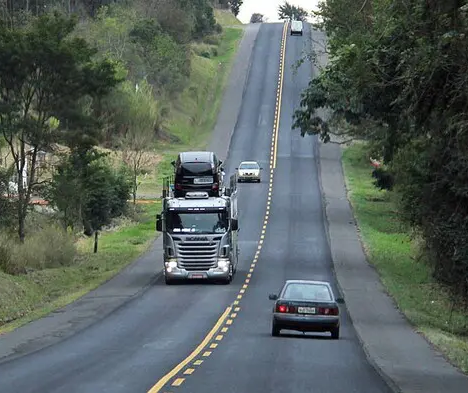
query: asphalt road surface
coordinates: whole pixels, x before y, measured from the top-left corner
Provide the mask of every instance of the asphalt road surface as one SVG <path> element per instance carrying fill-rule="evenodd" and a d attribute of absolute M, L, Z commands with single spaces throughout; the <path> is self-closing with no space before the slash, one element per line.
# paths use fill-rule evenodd
<path fill-rule="evenodd" d="M 294 76 L 291 67 L 310 43 L 307 26 L 303 37 L 287 35 L 280 127 L 269 217 L 258 262 L 243 295 L 232 324 L 216 337 L 218 345 L 203 350 L 161 387 L 161 392 L 220 393 L 304 392 L 351 393 L 385 393 L 389 391 L 381 378 L 368 363 L 345 312 L 339 341 L 325 337 L 295 334 L 274 338 L 270 336 L 271 306 L 267 295 L 278 290 L 285 279 L 302 278 L 334 280 L 329 249 L 325 234 L 322 200 L 319 186 L 316 138 L 301 138 L 298 131 L 291 131 L 291 116 L 311 76 L 311 67 L 305 63 Z M 239 184 L 239 197 L 241 259 L 238 273 L 231 285 L 194 284 L 190 285 L 165 286 L 162 280 L 103 320 L 62 342 L 29 355 L 0 364 L 0 389 L 1 393 L 112 392 L 146 392 L 196 348 L 210 331 L 228 306 L 232 304 L 250 271 L 261 236 L 269 192 L 269 165 L 276 106 L 283 24 L 263 24 L 260 30 L 254 50 L 248 84 L 226 165 L 226 174 L 230 175 L 241 160 L 257 160 L 264 169 L 264 178 L 261 184 Z"/>

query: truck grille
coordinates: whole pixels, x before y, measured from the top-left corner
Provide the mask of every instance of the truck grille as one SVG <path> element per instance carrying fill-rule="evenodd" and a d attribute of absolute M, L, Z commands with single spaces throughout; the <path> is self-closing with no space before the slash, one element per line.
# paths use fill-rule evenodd
<path fill-rule="evenodd" d="M 189 271 L 201 271 L 208 270 L 217 266 L 217 258 L 219 239 L 213 239 L 213 241 L 183 241 L 174 239 L 179 266 Z"/>

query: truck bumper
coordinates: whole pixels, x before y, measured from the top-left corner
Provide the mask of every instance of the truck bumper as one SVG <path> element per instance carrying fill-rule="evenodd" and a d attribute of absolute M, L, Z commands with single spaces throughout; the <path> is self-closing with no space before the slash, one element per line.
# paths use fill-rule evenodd
<path fill-rule="evenodd" d="M 165 262 L 164 267 L 164 274 L 166 279 L 173 280 L 225 280 L 229 278 L 230 274 L 230 260 L 220 260 L 222 266 L 224 261 L 224 266 L 209 269 L 200 271 L 188 270 L 175 266 L 169 264 L 169 262 Z"/>

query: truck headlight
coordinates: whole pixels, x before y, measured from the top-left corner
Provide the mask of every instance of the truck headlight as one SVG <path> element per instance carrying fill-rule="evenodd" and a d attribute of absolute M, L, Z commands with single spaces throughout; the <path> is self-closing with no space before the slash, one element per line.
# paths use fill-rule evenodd
<path fill-rule="evenodd" d="M 165 263 L 166 268 L 169 273 L 176 268 L 177 268 L 177 261 L 173 260 Z"/>
<path fill-rule="evenodd" d="M 229 270 L 229 263 L 231 262 L 227 261 L 218 261 L 218 268 L 222 269 L 225 273 L 226 272 Z"/>

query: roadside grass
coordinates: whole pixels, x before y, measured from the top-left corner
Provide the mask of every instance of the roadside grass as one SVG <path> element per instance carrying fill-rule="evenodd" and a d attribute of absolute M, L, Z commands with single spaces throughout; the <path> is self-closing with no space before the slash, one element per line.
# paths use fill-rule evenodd
<path fill-rule="evenodd" d="M 32 271 L 27 274 L 15 276 L 0 272 L 0 334 L 11 331 L 31 321 L 42 317 L 54 310 L 69 304 L 110 279 L 149 248 L 155 238 L 155 216 L 161 207 L 161 201 L 155 201 L 150 204 L 141 205 L 140 211 L 133 221 L 127 220 L 112 230 L 102 233 L 99 238 L 99 246 L 98 253 L 93 254 L 93 238 L 81 238 L 76 243 L 77 252 L 74 264 L 71 266 Z"/>
<path fill-rule="evenodd" d="M 467 334 L 468 316 L 464 311 L 454 306 L 447 291 L 432 278 L 431 268 L 425 263 L 417 240 L 410 238 L 409 229 L 399 218 L 396 197 L 393 193 L 379 190 L 373 185 L 372 171 L 364 144 L 353 144 L 343 151 L 343 163 L 348 193 L 360 230 L 360 234 L 370 263 L 375 266 L 386 289 L 418 332 L 422 333 L 429 341 L 441 350 L 448 359 L 466 373 L 468 372 L 468 338 Z"/>
<path fill-rule="evenodd" d="M 156 152 L 161 158 L 154 170 L 145 176 L 140 176 L 138 194 L 144 196 L 160 196 L 163 178 L 171 174 L 173 170 L 170 162 L 175 159 L 178 152 L 188 150 L 205 149 L 209 141 L 220 107 L 224 90 L 231 70 L 236 51 L 243 34 L 243 30 L 235 28 L 224 28 L 217 46 L 217 55 L 209 58 L 194 54 L 192 62 L 192 71 L 189 84 L 177 101 L 172 104 L 171 114 L 165 125 L 168 134 L 177 138 L 178 143 L 162 142 L 157 147 Z"/>
<path fill-rule="evenodd" d="M 214 11 L 216 22 L 223 26 L 234 26 L 239 25 L 239 26 L 243 25 L 241 21 L 235 17 L 233 13 L 229 10 L 215 9 Z"/>

